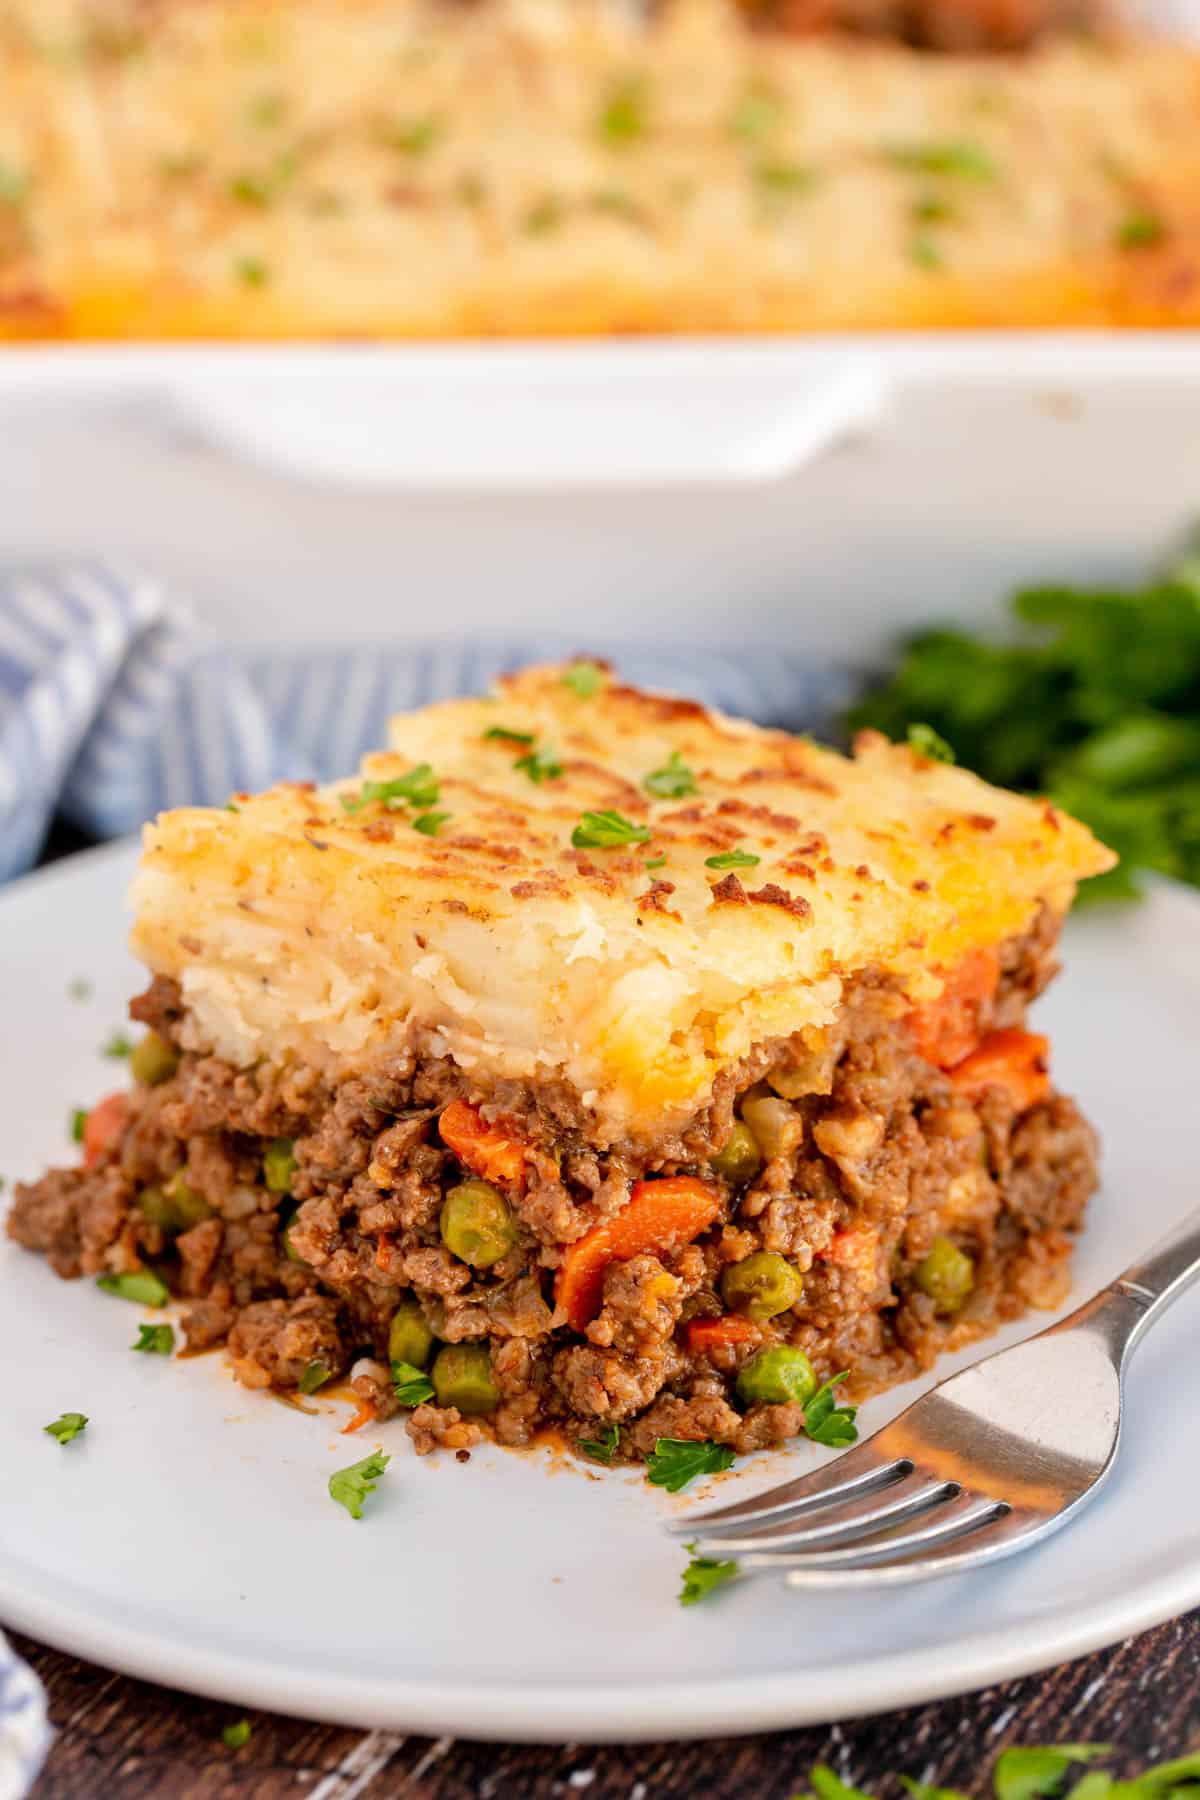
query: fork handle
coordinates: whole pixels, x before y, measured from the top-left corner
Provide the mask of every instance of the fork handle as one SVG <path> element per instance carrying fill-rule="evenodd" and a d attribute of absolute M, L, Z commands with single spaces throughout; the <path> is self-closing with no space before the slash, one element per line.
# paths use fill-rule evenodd
<path fill-rule="evenodd" d="M 1200 1277 L 1200 1210 L 1195 1211 L 1091 1300 L 1062 1322 L 1059 1330 L 1085 1326 L 1103 1329 L 1116 1357 L 1122 1361 L 1175 1300 Z"/>

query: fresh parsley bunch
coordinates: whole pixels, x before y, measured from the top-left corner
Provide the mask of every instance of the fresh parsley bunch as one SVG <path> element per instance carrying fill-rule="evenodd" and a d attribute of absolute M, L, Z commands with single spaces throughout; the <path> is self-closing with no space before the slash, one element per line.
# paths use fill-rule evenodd
<path fill-rule="evenodd" d="M 992 1776 L 995 1800 L 1193 1800 L 1200 1795 L 1200 1752 L 1156 1766 L 1125 1782 L 1092 1765 L 1111 1756 L 1109 1745 L 1068 1744 L 1055 1746 L 1009 1748 L 998 1757 Z M 810 1792 L 795 1796 L 793 1800 L 873 1800 L 865 1791 L 847 1784 L 823 1765 L 810 1771 Z M 940 1788 L 903 1776 L 902 1783 L 911 1800 L 969 1800 L 960 1790 Z M 1077 1778 L 1067 1786 L 1073 1772 Z M 1087 1766 L 1087 1773 L 1075 1773 Z"/>
<path fill-rule="evenodd" d="M 1200 558 L 1200 552 L 1173 565 L 1162 577 L 1134 591 L 1050 587 L 1022 590 L 1011 603 L 1021 630 L 1008 642 L 946 629 L 926 631 L 911 640 L 893 677 L 852 709 L 850 727 L 874 726 L 899 739 L 918 721 L 949 741 L 961 763 L 1000 785 L 1044 794 L 1086 823 L 1121 856 L 1118 868 L 1085 884 L 1086 898 L 1138 896 L 1137 870 L 1154 870 L 1200 886 Z"/>

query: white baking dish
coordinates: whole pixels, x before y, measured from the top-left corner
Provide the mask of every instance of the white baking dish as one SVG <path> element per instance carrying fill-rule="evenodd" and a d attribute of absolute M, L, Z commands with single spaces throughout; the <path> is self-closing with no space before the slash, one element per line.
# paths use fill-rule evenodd
<path fill-rule="evenodd" d="M 1024 336 L 372 349 L 50 347 L 0 352 L 0 556 L 98 554 L 127 558 L 165 577 L 225 637 L 362 640 L 532 629 L 712 644 L 775 641 L 861 658 L 911 621 L 981 612 L 1021 580 L 1134 578 L 1193 526 L 1200 511 L 1200 336 Z"/>

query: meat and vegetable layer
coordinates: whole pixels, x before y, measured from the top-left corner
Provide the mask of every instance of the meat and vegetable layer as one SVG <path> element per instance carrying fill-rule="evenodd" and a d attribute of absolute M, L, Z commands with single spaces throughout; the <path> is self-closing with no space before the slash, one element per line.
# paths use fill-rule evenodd
<path fill-rule="evenodd" d="M 148 1029 L 133 1053 L 133 1086 L 88 1115 L 81 1164 L 18 1190 L 8 1230 L 66 1276 L 152 1273 L 182 1300 L 189 1347 L 223 1344 L 246 1385 L 311 1393 L 348 1374 L 365 1421 L 404 1410 L 417 1449 L 467 1447 L 485 1433 L 518 1445 L 550 1425 L 600 1461 L 648 1456 L 662 1438 L 751 1450 L 805 1430 L 819 1387 L 843 1373 L 854 1396 L 888 1384 L 1024 1309 L 1062 1299 L 1071 1239 L 1096 1176 L 1091 1129 L 1049 1080 L 1047 1040 L 1028 1030 L 1025 1011 L 1053 973 L 1054 940 L 1075 879 L 1110 861 L 1083 829 L 1045 805 L 996 792 L 918 748 L 866 741 L 854 760 L 617 684 L 598 664 L 513 677 L 492 702 L 459 702 L 395 724 L 396 749 L 355 784 L 233 800 L 233 811 L 169 815 L 148 831 L 134 937 L 154 977 L 131 1011 Z"/>

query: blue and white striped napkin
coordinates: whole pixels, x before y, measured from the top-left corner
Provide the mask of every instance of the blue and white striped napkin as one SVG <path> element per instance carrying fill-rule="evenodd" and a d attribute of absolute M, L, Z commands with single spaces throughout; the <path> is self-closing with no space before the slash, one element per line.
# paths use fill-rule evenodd
<path fill-rule="evenodd" d="M 16 1657 L 4 1636 L 0 1632 L 0 1800 L 21 1800 L 29 1791 L 45 1757 L 51 1735 L 47 1720 L 45 1695 L 41 1685 L 26 1664 Z"/>
<path fill-rule="evenodd" d="M 0 577 L 0 882 L 33 864 L 55 811 L 96 838 L 126 834 L 164 808 L 191 803 L 220 804 L 236 789 L 256 790 L 282 778 L 326 780 L 353 771 L 363 751 L 385 743 L 387 717 L 451 695 L 484 691 L 495 674 L 526 662 L 587 651 L 608 657 L 635 683 L 686 693 L 760 722 L 818 731 L 836 715 L 854 688 L 853 675 L 798 652 L 703 649 L 614 644 L 583 625 L 571 632 L 413 644 L 366 644 L 354 648 L 220 647 L 204 639 L 185 605 L 151 579 L 98 565 L 16 570 Z"/>

